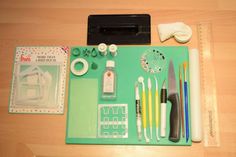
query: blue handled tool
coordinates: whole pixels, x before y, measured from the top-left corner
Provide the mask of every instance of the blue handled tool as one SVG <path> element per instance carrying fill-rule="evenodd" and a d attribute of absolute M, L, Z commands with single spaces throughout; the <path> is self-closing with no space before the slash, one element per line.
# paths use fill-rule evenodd
<path fill-rule="evenodd" d="M 189 138 L 189 123 L 188 108 L 188 90 L 187 79 L 186 70 L 187 66 L 187 62 L 184 62 L 183 66 L 184 70 L 184 94 L 185 102 L 184 100 L 185 104 L 185 121 L 186 127 L 185 125 L 186 138 L 186 142 L 188 142 Z"/>

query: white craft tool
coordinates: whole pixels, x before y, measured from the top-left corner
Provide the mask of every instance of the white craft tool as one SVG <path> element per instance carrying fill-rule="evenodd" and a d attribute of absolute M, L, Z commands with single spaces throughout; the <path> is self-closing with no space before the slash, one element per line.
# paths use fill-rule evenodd
<path fill-rule="evenodd" d="M 164 80 L 161 91 L 161 137 L 165 137 L 166 135 L 166 111 L 167 95 L 167 91 L 166 87 L 165 80 Z"/>
<path fill-rule="evenodd" d="M 150 141 L 147 135 L 147 131 L 146 127 L 147 129 L 147 125 L 146 112 L 147 112 L 146 109 L 146 95 L 145 88 L 144 79 L 141 75 L 138 79 L 138 82 L 142 84 L 142 118 L 144 131 L 144 135 L 146 143 L 150 143 L 148 142 Z"/>

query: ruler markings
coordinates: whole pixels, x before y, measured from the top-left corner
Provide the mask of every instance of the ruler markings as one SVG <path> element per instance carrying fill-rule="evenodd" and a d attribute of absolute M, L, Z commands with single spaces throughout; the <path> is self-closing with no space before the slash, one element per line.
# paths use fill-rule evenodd
<path fill-rule="evenodd" d="M 212 33 L 211 23 L 201 23 L 197 25 L 197 26 L 200 51 L 201 69 L 201 84 L 203 88 L 203 91 L 201 95 L 202 97 L 202 102 L 204 106 L 203 108 L 203 112 L 204 136 L 204 144 L 207 148 L 208 147 L 220 146 L 219 133 L 218 115 L 217 108 L 216 86 L 215 79 L 215 74 L 212 56 L 213 52 Z"/>

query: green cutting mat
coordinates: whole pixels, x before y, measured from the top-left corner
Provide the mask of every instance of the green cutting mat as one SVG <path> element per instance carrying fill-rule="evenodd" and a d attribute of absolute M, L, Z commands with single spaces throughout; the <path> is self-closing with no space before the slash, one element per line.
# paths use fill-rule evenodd
<path fill-rule="evenodd" d="M 83 47 L 77 46 L 79 47 L 72 47 L 70 60 L 71 62 L 78 57 L 86 59 L 89 64 L 89 70 L 84 76 L 75 76 L 70 71 L 68 108 L 67 121 L 66 143 L 77 144 L 111 144 L 154 145 L 191 145 L 191 130 L 190 133 L 190 139 L 186 144 L 186 139 L 181 136 L 180 142 L 175 143 L 168 140 L 169 132 L 169 118 L 171 106 L 170 102 L 167 102 L 167 131 L 165 139 L 160 137 L 160 141 L 156 141 L 154 116 L 153 112 L 153 139 L 148 143 L 145 142 L 144 136 L 142 136 L 142 141 L 139 141 L 137 136 L 136 123 L 135 96 L 135 91 L 134 86 L 139 76 L 144 76 L 146 88 L 147 92 L 147 80 L 149 76 L 152 80 L 153 110 L 154 108 L 154 98 L 155 88 L 154 75 L 157 77 L 159 86 L 159 94 L 164 80 L 166 80 L 168 85 L 168 69 L 169 61 L 173 60 L 175 71 L 177 87 L 179 91 L 179 65 L 189 60 L 188 53 L 188 48 L 183 46 L 173 47 L 142 46 L 118 46 L 118 56 L 112 57 L 109 52 L 105 57 L 98 54 L 97 57 L 92 57 L 91 53 L 86 56 L 86 50 L 92 52 L 92 49 L 96 50 L 92 53 L 98 52 L 97 47 L 89 46 Z M 99 105 L 97 104 L 127 104 L 128 121 L 127 138 L 120 138 L 122 137 L 113 138 L 109 136 L 105 137 L 101 137 L 99 134 L 99 120 L 98 111 Z M 106 61 L 110 59 L 115 61 L 115 69 L 117 76 L 117 98 L 114 100 L 108 100 L 106 101 L 101 98 L 102 76 L 105 68 Z M 140 59 L 143 53 L 147 51 L 152 51 L 154 48 L 165 56 L 166 65 L 165 65 L 160 73 L 152 74 L 143 70 L 141 66 Z M 91 65 L 95 63 L 97 65 L 97 69 L 92 69 Z M 140 94 L 141 96 L 141 85 L 139 85 Z M 79 53 L 78 56 L 72 54 L 74 53 Z M 149 129 L 147 129 L 148 137 L 149 135 Z M 187 70 L 187 76 L 189 76 L 189 72 Z M 118 129 L 122 131 L 122 127 Z M 190 105 L 189 106 L 189 114 L 190 112 Z M 121 115 L 121 112 L 117 113 Z M 189 78 L 188 83 L 189 85 Z"/>

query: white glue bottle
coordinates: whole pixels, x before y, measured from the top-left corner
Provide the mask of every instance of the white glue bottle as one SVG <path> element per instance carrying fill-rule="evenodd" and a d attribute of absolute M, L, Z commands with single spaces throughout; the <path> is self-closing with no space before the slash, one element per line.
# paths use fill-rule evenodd
<path fill-rule="evenodd" d="M 102 98 L 107 99 L 115 99 L 116 97 L 116 74 L 114 70 L 115 64 L 115 62 L 111 60 L 108 60 L 106 63 L 106 68 L 103 74 L 102 83 Z"/>

